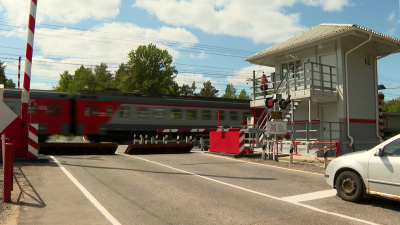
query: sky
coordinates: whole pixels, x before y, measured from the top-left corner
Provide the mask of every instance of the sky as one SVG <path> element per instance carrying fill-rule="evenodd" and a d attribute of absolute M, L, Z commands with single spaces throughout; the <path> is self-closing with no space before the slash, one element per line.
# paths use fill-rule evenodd
<path fill-rule="evenodd" d="M 93 68 L 103 62 L 107 64 L 110 71 L 116 71 L 119 64 L 128 62 L 127 53 L 141 45 L 156 44 L 158 48 L 167 49 L 174 59 L 173 64 L 179 72 L 175 80 L 179 85 L 196 83 L 198 92 L 203 86 L 208 79 L 219 91 L 220 97 L 224 92 L 227 84 L 232 83 L 239 93 L 243 88 L 250 94 L 252 86 L 246 82 L 247 78 L 251 78 L 253 69 L 257 74 L 274 72 L 274 68 L 254 65 L 244 61 L 249 56 L 276 44 L 321 23 L 354 24 L 400 39 L 399 1 L 394 0 L 213 0 L 58 0 L 38 0 L 36 19 L 36 27 L 34 40 L 31 85 L 32 89 L 50 90 L 57 85 L 60 74 L 67 69 L 71 74 L 82 65 Z M 7 77 L 17 83 L 18 65 L 18 57 L 22 56 L 21 75 L 21 87 L 27 35 L 30 0 L 0 0 L 0 61 L 5 62 Z M 384 91 L 385 99 L 400 98 L 400 53 L 389 56 L 378 61 L 378 82 L 388 88 Z"/>

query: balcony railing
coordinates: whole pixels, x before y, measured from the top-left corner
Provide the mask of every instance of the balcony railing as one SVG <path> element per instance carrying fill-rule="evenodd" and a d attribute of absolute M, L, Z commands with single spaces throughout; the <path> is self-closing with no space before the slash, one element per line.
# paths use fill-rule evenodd
<path fill-rule="evenodd" d="M 310 62 L 307 62 L 300 65 L 289 71 L 282 74 L 273 73 L 264 77 L 268 79 L 267 91 L 265 91 L 260 87 L 263 86 L 262 81 L 263 77 L 253 78 L 253 100 L 266 98 L 264 97 L 274 94 L 286 94 L 288 95 L 292 92 L 304 90 L 319 90 L 325 92 L 332 92 L 336 91 L 337 81 L 336 68 L 333 66 Z"/>

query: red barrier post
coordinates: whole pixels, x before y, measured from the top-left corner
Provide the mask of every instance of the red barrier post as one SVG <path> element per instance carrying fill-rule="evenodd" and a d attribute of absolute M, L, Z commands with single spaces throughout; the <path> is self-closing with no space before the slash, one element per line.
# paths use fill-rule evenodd
<path fill-rule="evenodd" d="M 335 157 L 339 157 L 340 155 L 340 142 L 335 142 Z"/>
<path fill-rule="evenodd" d="M 3 168 L 4 166 L 3 177 L 3 202 L 7 203 L 11 201 L 11 193 L 13 178 L 12 173 L 12 163 L 13 159 L 12 156 L 13 148 L 13 144 L 11 143 L 6 143 L 5 147 L 4 156 L 4 163 Z"/>

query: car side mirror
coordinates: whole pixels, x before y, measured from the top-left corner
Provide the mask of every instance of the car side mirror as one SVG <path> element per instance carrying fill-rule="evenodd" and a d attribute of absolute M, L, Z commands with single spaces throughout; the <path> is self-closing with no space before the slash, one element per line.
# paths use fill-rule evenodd
<path fill-rule="evenodd" d="M 377 149 L 374 155 L 377 156 L 382 156 L 383 150 L 384 149 L 380 148 L 378 149 Z"/>

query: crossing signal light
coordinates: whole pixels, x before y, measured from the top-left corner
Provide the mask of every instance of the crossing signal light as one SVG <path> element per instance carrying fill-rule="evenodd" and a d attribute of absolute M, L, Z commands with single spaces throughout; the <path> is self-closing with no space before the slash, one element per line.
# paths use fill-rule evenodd
<path fill-rule="evenodd" d="M 291 100 L 289 95 L 287 99 L 283 99 L 279 101 L 279 107 L 282 109 L 286 109 L 287 105 L 291 103 Z"/>
<path fill-rule="evenodd" d="M 271 108 L 275 105 L 273 104 L 279 100 L 271 98 L 266 98 L 265 103 L 265 104 L 267 108 Z"/>

